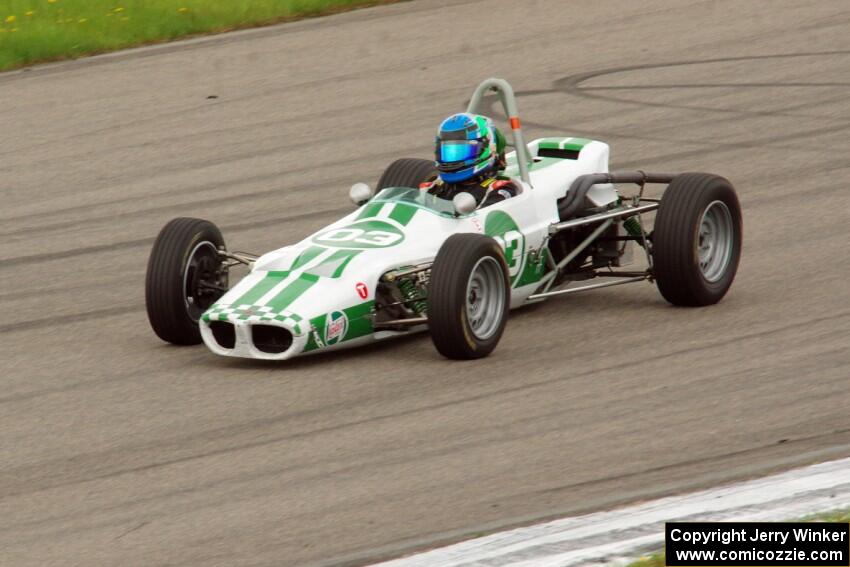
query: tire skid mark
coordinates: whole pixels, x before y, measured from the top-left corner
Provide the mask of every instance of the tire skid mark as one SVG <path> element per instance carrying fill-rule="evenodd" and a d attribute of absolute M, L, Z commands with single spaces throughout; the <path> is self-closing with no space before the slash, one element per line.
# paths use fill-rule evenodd
<path fill-rule="evenodd" d="M 35 263 L 108 251 L 131 248 L 153 243 L 154 237 L 80 248 L 64 251 L 0 259 L 0 270 L 8 266 Z M 745 148 L 750 149 L 763 147 L 764 143 L 792 136 L 796 140 L 811 138 L 828 133 L 837 133 L 850 129 L 850 122 L 829 127 L 822 127 L 777 135 L 772 135 L 741 142 L 733 142 L 715 149 L 716 152 Z M 351 210 L 348 207 L 321 211 L 296 216 L 220 227 L 225 230 L 237 230 L 270 226 L 286 220 L 299 220 L 309 218 L 320 218 L 326 215 Z M 701 155 L 706 151 L 702 148 L 619 162 L 618 167 L 629 168 L 644 165 L 648 162 L 679 159 Z M 178 210 L 188 205 L 182 204 L 172 207 Z M 229 195 L 221 199 L 233 199 Z M 269 190 L 264 193 L 273 193 L 275 190 Z"/>
<path fill-rule="evenodd" d="M 20 331 L 24 331 L 44 327 L 54 327 L 87 321 L 111 317 L 123 314 L 137 312 L 144 309 L 132 305 L 130 306 L 118 306 L 71 314 L 61 314 L 46 318 L 27 320 L 19 322 L 0 325 L 0 334 Z"/>
<path fill-rule="evenodd" d="M 597 374 L 630 368 L 643 363 L 659 361 L 709 350 L 727 345 L 778 334 L 799 328 L 808 328 L 815 324 L 839 320 L 850 317 L 850 309 L 837 313 L 743 334 L 660 354 L 648 356 L 588 370 L 579 374 L 545 379 L 412 409 L 359 419 L 302 432 L 288 434 L 160 461 L 139 466 L 122 468 L 85 478 L 56 483 L 21 491 L 4 491 L 4 497 L 10 497 L 135 473 L 253 448 L 262 447 L 286 441 L 301 439 L 416 414 L 484 400 L 499 396 L 545 387 L 566 380 L 583 379 Z M 303 416 L 288 414 L 255 420 L 265 425 L 279 424 Z M 27 479 L 27 484 L 32 484 L 31 467 L 22 467 L 23 470 L 11 469 L 1 475 Z M 107 460 L 102 452 L 60 461 L 66 464 L 75 460 L 102 462 Z M 122 453 L 129 451 L 135 454 L 150 444 L 139 447 L 121 448 Z M 245 431 L 246 425 L 235 426 L 239 434 Z M 326 412 L 328 407 L 310 411 Z M 41 463 L 35 468 L 44 470 L 45 464 Z M 200 438 L 204 438 L 210 433 L 203 433 Z M 178 444 L 186 444 L 182 439 Z M 163 444 L 155 444 L 158 449 Z"/>
<path fill-rule="evenodd" d="M 94 222 L 131 218 L 138 218 L 148 215 L 162 213 L 171 211 L 176 212 L 195 208 L 199 206 L 218 205 L 236 202 L 278 194 L 283 195 L 285 190 L 274 188 L 246 193 L 241 193 L 174 204 L 163 205 L 124 212 L 87 217 L 83 219 L 33 226 L 1 233 L 2 237 L 18 236 L 30 233 L 41 233 L 51 230 L 61 230 L 81 226 L 89 226 Z M 288 187 L 285 193 L 301 193 L 312 189 L 316 189 L 319 183 L 314 183 L 295 187 Z M 343 182 L 350 177 L 340 177 L 325 181 L 321 183 L 334 184 Z M 270 175 L 265 177 L 270 179 L 278 176 Z M 216 184 L 220 186 L 229 184 Z"/>
<path fill-rule="evenodd" d="M 719 153 L 726 150 L 747 149 L 756 149 L 764 147 L 768 143 L 785 138 L 786 134 L 776 134 L 753 139 L 747 141 L 731 142 L 720 147 L 713 147 L 713 153 Z M 648 158 L 641 158 L 634 160 L 628 160 L 619 163 L 619 167 L 637 167 L 650 161 L 672 160 L 697 156 L 706 154 L 704 148 L 686 150 Z M 845 123 L 799 131 L 790 135 L 797 139 L 807 139 L 816 138 L 823 134 L 843 132 L 850 129 L 850 121 Z"/>
<path fill-rule="evenodd" d="M 523 118 L 524 124 L 547 130 L 555 129 L 572 132 L 582 136 L 600 140 L 621 138 L 670 143 L 670 142 L 685 143 L 712 149 L 712 151 L 718 152 L 728 148 L 752 149 L 753 143 L 724 140 L 722 146 L 718 147 L 715 141 L 702 139 L 698 140 L 677 138 L 666 135 L 652 136 L 644 135 L 654 130 L 642 129 L 640 134 L 626 133 L 619 131 L 600 130 L 592 128 L 577 127 L 571 124 L 561 125 L 541 122 Z M 811 106 L 811 101 L 801 104 L 793 104 L 785 107 L 780 111 L 760 112 L 754 111 L 758 114 L 764 114 L 827 120 L 831 124 L 842 123 L 830 117 L 814 117 L 806 115 L 783 114 L 788 110 Z M 708 122 L 713 125 L 740 121 L 740 117 L 732 116 L 724 119 L 700 119 L 687 124 L 691 126 Z M 545 90 L 516 92 L 517 96 L 527 96 L 539 94 L 565 94 L 559 90 Z M 824 100 L 828 102 L 845 101 L 847 97 L 846 93 Z M 776 142 L 772 147 L 786 148 L 800 151 L 800 147 L 792 148 Z M 819 148 L 811 151 L 821 154 L 831 148 Z M 666 159 L 666 155 L 659 155 L 649 159 Z M 592 122 L 592 118 L 582 119 L 582 123 Z M 665 125 L 655 131 L 665 131 Z M 785 140 L 785 137 L 777 137 L 778 140 Z M 836 152 L 846 153 L 838 148 Z M 498 115 L 498 110 L 490 113 Z M 491 97 L 490 102 L 496 102 Z M 761 144 L 767 146 L 770 142 Z"/>
<path fill-rule="evenodd" d="M 22 402 L 26 402 L 41 397 L 97 386 L 101 386 L 112 383 L 134 378 L 142 378 L 150 376 L 151 372 L 151 368 L 147 367 L 140 370 L 134 370 L 120 373 L 114 372 L 109 375 L 109 377 L 84 380 L 78 382 L 66 383 L 60 386 L 45 388 L 38 390 L 9 395 L 4 397 L 0 397 L 0 404 L 8 404 Z M 185 366 L 190 366 L 189 361 L 192 365 L 202 363 L 205 359 L 208 360 L 208 353 L 204 352 L 200 352 L 190 359 Z M 134 312 L 143 311 L 140 309 L 134 310 Z"/>
<path fill-rule="evenodd" d="M 682 60 L 665 63 L 651 63 L 636 65 L 614 67 L 572 75 L 555 80 L 550 91 L 526 91 L 525 94 L 539 94 L 551 92 L 561 92 L 581 97 L 642 106 L 661 108 L 674 108 L 704 112 L 773 116 L 784 116 L 784 114 L 771 111 L 748 111 L 676 104 L 672 103 L 653 102 L 619 98 L 594 92 L 598 90 L 604 90 L 609 87 L 582 86 L 584 83 L 592 79 L 604 76 L 643 70 L 666 69 L 678 67 L 718 63 L 727 63 L 741 61 L 752 61 L 791 58 L 845 55 L 850 55 L 850 50 L 832 50 L 794 53 L 728 57 L 690 60 Z M 831 86 L 850 86 L 845 83 L 839 83 Z M 802 83 L 791 86 L 809 86 Z M 757 83 L 753 86 L 766 86 Z M 735 85 L 723 85 L 729 88 Z M 785 86 L 775 84 L 770 86 Z M 816 83 L 816 87 L 822 87 Z M 800 117 L 795 115 L 787 116 Z"/>
<path fill-rule="evenodd" d="M 110 252 L 150 245 L 154 242 L 155 237 L 149 237 L 114 243 L 84 247 L 63 251 L 38 254 L 0 259 L 0 270 L 8 266 L 30 264 L 62 259 L 103 252 Z M 220 229 L 235 232 L 277 225 L 286 222 L 326 218 L 333 215 L 352 211 L 351 207 L 342 208 L 328 209 L 269 219 L 221 226 Z"/>
<path fill-rule="evenodd" d="M 19 523 L 7 531 L 24 528 L 34 528 L 83 516 L 93 516 L 96 522 L 86 525 L 76 525 L 74 529 L 60 528 L 34 536 L 35 541 L 48 535 L 64 535 L 112 525 L 114 520 L 97 522 L 97 518 L 103 514 L 122 510 L 130 506 L 144 505 L 217 488 L 231 484 L 251 485 L 269 478 L 278 478 L 283 474 L 303 470 L 311 470 L 316 467 L 309 465 L 295 465 L 273 468 L 239 476 L 208 481 L 200 485 L 194 484 L 185 488 L 176 488 L 153 495 L 87 510 Z M 849 428 L 814 435 L 757 445 L 740 449 L 607 476 L 600 476 L 590 480 L 585 480 L 539 490 L 525 491 L 512 497 L 544 496 L 561 492 L 586 488 L 653 474 L 675 471 L 696 465 L 714 463 L 755 454 L 782 445 L 805 445 L 814 441 L 829 439 L 843 440 L 850 432 Z M 480 446 L 481 440 L 460 441 L 449 447 L 443 446 L 425 450 L 418 454 L 418 458 L 434 458 Z M 329 471 L 301 476 L 294 482 L 305 483 L 354 472 L 362 471 L 362 463 L 353 463 Z M 404 455 L 371 460 L 370 465 L 384 467 L 410 463 L 410 456 Z M 222 504 L 214 498 L 212 501 L 198 502 L 183 508 L 184 513 L 193 513 L 218 507 Z M 538 436 L 536 431 L 511 438 L 515 440 L 532 439 Z M 537 519 L 543 522 L 553 516 L 551 511 L 540 515 Z M 541 432 L 546 433 L 558 431 L 558 427 L 553 426 Z M 264 486 L 254 490 L 251 494 L 262 494 Z M 503 526 L 515 525 L 515 520 L 507 520 Z M 493 442 L 502 439 L 494 434 Z M 23 537 L 18 541 L 26 541 L 31 538 Z"/>
<path fill-rule="evenodd" d="M 303 122 L 312 123 L 318 118 L 329 118 L 334 116 L 347 117 L 361 113 L 375 107 L 376 102 L 359 105 L 353 105 L 311 113 L 300 114 L 277 122 L 248 122 L 225 128 L 195 131 L 185 134 L 168 136 L 121 145 L 115 145 L 108 148 L 108 152 L 134 150 L 141 148 L 162 146 L 187 140 L 196 140 L 200 137 L 217 137 L 232 133 L 257 133 L 257 128 L 266 128 L 273 133 L 262 137 L 252 138 L 252 143 L 256 144 L 282 138 L 279 132 L 282 126 L 292 127 Z M 58 156 L 53 156 L 13 166 L 0 166 L 0 172 L 11 171 L 22 166 L 31 168 L 43 163 L 53 163 L 57 158 L 65 160 L 83 159 L 88 156 L 88 152 L 68 153 Z M 321 147 L 322 143 L 307 139 L 302 143 L 289 146 L 298 149 L 315 146 Z M 38 147 L 25 148 L 25 150 L 36 149 L 41 146 L 57 145 L 67 139 L 57 140 L 40 143 Z M 114 132 L 115 127 L 104 127 L 93 133 L 100 135 Z M 174 111 L 168 118 L 184 117 L 186 111 Z M 0 152 L 0 156 L 7 154 L 21 154 L 20 149 L 13 152 Z M 139 135 L 151 134 L 142 130 Z M 157 115 L 157 123 L 164 118 Z M 333 163 L 346 163 L 341 160 Z M 82 137 L 75 135 L 70 138 Z M 127 125 L 121 127 L 126 129 Z"/>
<path fill-rule="evenodd" d="M 186 207 L 223 203 L 276 194 L 281 194 L 285 191 L 279 187 L 246 193 L 242 192 L 234 195 L 202 199 L 170 205 L 164 205 L 146 209 L 137 209 L 124 213 L 100 215 L 77 220 L 52 223 L 0 232 L 0 236 L 9 236 L 54 229 L 65 229 L 70 227 L 87 225 L 94 221 L 125 217 L 133 218 L 146 213 L 180 209 Z M 4 218 L 0 218 L 0 222 L 12 222 L 27 219 L 33 219 L 66 214 L 70 211 L 87 210 L 104 205 L 120 204 L 140 201 L 147 202 L 154 197 L 173 194 L 173 190 L 161 192 L 71 207 L 58 210 L 40 212 Z M 389 152 L 382 152 L 330 162 L 325 162 L 307 167 L 287 170 L 286 175 L 296 176 L 325 168 L 357 164 L 362 164 L 364 159 L 375 160 L 394 158 L 399 152 L 406 153 L 422 152 L 424 145 L 407 148 L 402 148 Z M 280 179 L 281 173 L 273 173 L 252 176 L 234 181 L 230 180 L 199 185 L 180 190 L 181 194 L 195 194 L 223 188 Z M 296 193 L 305 192 L 320 186 L 350 182 L 351 174 L 285 188 L 286 193 Z"/>
<path fill-rule="evenodd" d="M 180 173 L 203 167 L 228 163 L 241 160 L 267 156 L 279 156 L 287 149 L 294 146 L 285 145 L 280 147 L 259 151 L 247 151 L 240 154 L 228 153 L 228 159 L 206 157 L 195 162 L 182 162 L 169 167 L 162 167 L 157 169 L 157 173 Z M 390 152 L 381 152 L 369 155 L 360 155 L 356 158 L 342 159 L 337 162 L 318 164 L 303 170 L 293 170 L 293 173 L 308 172 L 323 167 L 351 164 L 362 164 L 365 159 L 379 159 L 396 157 L 399 152 L 416 151 L 422 151 L 425 146 L 418 145 L 413 147 L 403 148 L 397 148 Z M 214 203 L 220 200 L 228 200 L 237 196 L 224 197 L 198 201 L 187 204 L 203 203 Z M 113 180 L 108 184 L 98 187 L 90 187 L 94 191 L 110 188 L 121 181 Z M 30 213 L 35 216 L 53 214 L 63 214 L 67 209 L 63 209 L 42 213 Z M 130 179 L 149 178 L 143 172 L 130 177 Z M 12 221 L 30 216 L 1 218 L 4 221 Z M 267 190 L 259 193 L 263 194 L 276 192 L 276 190 Z M 78 221 L 82 224 L 88 221 Z M 194 191 L 198 193 L 197 187 Z M 97 206 L 96 204 L 87 207 Z"/>
<path fill-rule="evenodd" d="M 751 88 L 768 87 L 772 88 L 793 87 L 850 87 L 850 82 L 831 82 L 821 83 L 787 82 L 763 83 L 754 82 L 756 83 L 707 83 L 673 84 L 641 85 L 585 86 L 583 90 L 599 91 L 597 90 L 649 90 L 672 89 L 693 89 L 716 88 Z"/>

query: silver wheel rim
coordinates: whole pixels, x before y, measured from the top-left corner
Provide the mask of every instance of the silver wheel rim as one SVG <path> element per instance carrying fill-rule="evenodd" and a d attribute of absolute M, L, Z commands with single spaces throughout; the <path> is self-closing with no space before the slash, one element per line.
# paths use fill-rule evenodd
<path fill-rule="evenodd" d="M 718 200 L 709 204 L 702 216 L 697 237 L 697 248 L 700 271 L 705 279 L 709 282 L 715 282 L 719 280 L 725 275 L 732 256 L 734 236 L 732 216 L 726 204 Z"/>
<path fill-rule="evenodd" d="M 466 310 L 467 318 L 471 331 L 478 340 L 486 340 L 495 334 L 500 325 L 503 316 L 505 290 L 504 275 L 500 264 L 494 257 L 486 256 L 478 260 L 472 270 L 467 284 L 466 303 Z"/>

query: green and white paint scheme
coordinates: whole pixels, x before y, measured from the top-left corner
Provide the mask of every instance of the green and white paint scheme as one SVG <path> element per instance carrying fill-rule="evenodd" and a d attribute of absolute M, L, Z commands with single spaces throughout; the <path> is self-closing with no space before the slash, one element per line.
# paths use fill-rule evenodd
<path fill-rule="evenodd" d="M 547 270 L 545 243 L 550 224 L 557 221 L 557 199 L 562 198 L 577 175 L 608 171 L 609 145 L 581 138 L 541 138 L 527 144 L 533 160 L 528 167 L 530 184 L 519 179 L 515 153 L 508 154 L 507 174 L 523 187 L 519 195 L 464 216 L 455 217 L 452 202 L 438 199 L 414 188 L 391 188 L 383 190 L 359 209 L 293 245 L 264 254 L 253 264 L 252 271 L 213 305 L 200 319 L 202 336 L 209 349 L 221 355 L 265 359 L 286 359 L 305 352 L 346 347 L 401 334 L 401 331 L 375 331 L 372 326 L 376 285 L 381 275 L 392 269 L 431 262 L 446 239 L 454 233 L 478 233 L 492 236 L 504 248 L 510 271 L 512 308 L 524 305 Z M 285 327 L 294 335 L 291 347 L 283 353 L 271 354 L 256 349 L 252 343 L 250 328 L 253 323 Z M 209 326 L 211 321 L 229 321 L 235 325 L 236 343 L 232 350 L 217 345 Z M 596 207 L 618 200 L 613 186 L 596 186 L 587 196 Z M 537 156 L 541 148 L 571 150 L 575 158 Z"/>

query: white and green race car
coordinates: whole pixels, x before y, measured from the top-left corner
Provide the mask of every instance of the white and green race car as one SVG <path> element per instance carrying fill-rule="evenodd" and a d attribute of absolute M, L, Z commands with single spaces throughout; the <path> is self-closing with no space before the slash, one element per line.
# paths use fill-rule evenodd
<path fill-rule="evenodd" d="M 732 284 L 741 254 L 742 218 L 734 187 L 723 177 L 704 173 L 656 174 L 639 171 L 608 172 L 609 146 L 602 142 L 573 137 L 541 138 L 525 144 L 512 89 L 504 79 L 489 79 L 477 87 L 467 110 L 473 113 L 487 93 L 496 92 L 509 119 L 514 151 L 508 154 L 508 174 L 520 189 L 517 195 L 480 209 L 472 195 L 461 193 L 449 202 L 419 189 L 420 184 L 437 176 L 433 160 L 398 159 L 381 175 L 376 192 L 360 182 L 349 191 L 357 210 L 299 242 L 258 256 L 228 251 L 219 230 L 209 221 L 186 218 L 173 219 L 161 231 L 151 251 L 146 280 L 146 305 L 150 322 L 158 337 L 173 344 L 204 344 L 215 353 L 228 356 L 280 360 L 315 351 L 347 347 L 428 329 L 438 352 L 451 359 L 486 357 L 496 346 L 504 330 L 509 309 L 562 294 L 637 281 L 655 282 L 664 298 L 675 305 L 702 306 L 719 302 Z M 229 269 L 238 263 L 248 264 L 250 273 L 230 289 L 228 283 Z M 660 200 L 643 196 L 645 183 L 668 184 Z M 627 270 L 636 250 L 646 256 L 646 268 Z M 624 196 L 613 186 L 621 182 L 639 186 L 634 195 Z M 651 232 L 643 216 L 655 212 Z"/>

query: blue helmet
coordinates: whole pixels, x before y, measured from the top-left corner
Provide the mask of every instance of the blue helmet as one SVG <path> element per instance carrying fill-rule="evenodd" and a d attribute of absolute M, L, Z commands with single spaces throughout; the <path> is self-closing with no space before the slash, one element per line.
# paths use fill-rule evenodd
<path fill-rule="evenodd" d="M 500 155 L 504 148 L 504 139 L 488 117 L 467 113 L 459 113 L 449 117 L 441 123 L 436 140 L 436 166 L 443 182 L 451 184 L 463 182 L 484 174 L 496 168 Z"/>

